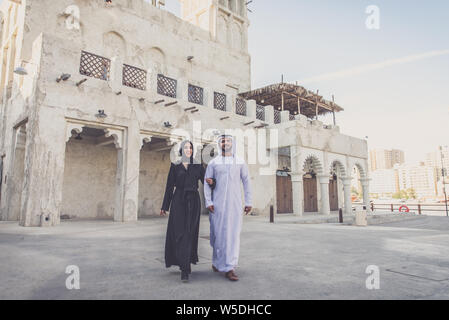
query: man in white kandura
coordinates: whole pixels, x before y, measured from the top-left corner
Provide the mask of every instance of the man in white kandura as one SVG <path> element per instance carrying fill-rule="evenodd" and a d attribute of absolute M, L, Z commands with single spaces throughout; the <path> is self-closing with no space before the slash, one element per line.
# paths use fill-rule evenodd
<path fill-rule="evenodd" d="M 206 170 L 205 179 L 212 178 L 216 180 L 216 185 L 213 191 L 206 182 L 204 189 L 206 206 L 210 212 L 209 216 L 210 222 L 210 242 L 213 249 L 213 263 L 212 267 L 215 272 L 225 272 L 227 278 L 232 281 L 237 281 L 238 277 L 235 273 L 235 269 L 238 263 L 240 243 L 240 235 L 243 217 L 243 211 L 247 214 L 252 210 L 252 199 L 249 179 L 248 168 L 243 159 L 236 156 L 234 139 L 230 136 L 224 135 L 219 138 L 218 143 L 219 155 L 210 162 Z M 245 203 L 244 210 L 242 201 L 241 188 L 241 183 L 243 183 Z"/>

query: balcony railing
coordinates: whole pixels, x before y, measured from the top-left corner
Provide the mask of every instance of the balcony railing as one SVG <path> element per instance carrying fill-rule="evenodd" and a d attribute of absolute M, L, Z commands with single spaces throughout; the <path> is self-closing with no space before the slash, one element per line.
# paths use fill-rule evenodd
<path fill-rule="evenodd" d="M 80 61 L 80 74 L 87 76 L 92 77 L 103 80 L 109 80 L 111 63 L 110 59 L 84 51 L 82 51 Z"/>
<path fill-rule="evenodd" d="M 203 105 L 203 88 L 189 84 L 188 89 L 188 98 L 189 102 L 201 105 Z"/>
<path fill-rule="evenodd" d="M 246 101 L 243 99 L 236 98 L 236 114 L 244 116 L 248 115 L 247 114 L 247 110 Z"/>
<path fill-rule="evenodd" d="M 265 107 L 260 105 L 257 105 L 256 108 L 256 117 L 258 120 L 265 121 Z"/>
<path fill-rule="evenodd" d="M 274 109 L 274 123 L 277 124 L 281 123 L 281 111 Z"/>
<path fill-rule="evenodd" d="M 214 92 L 214 108 L 219 110 L 226 111 L 226 95 L 221 93 Z"/>
<path fill-rule="evenodd" d="M 167 77 L 159 73 L 158 77 L 157 86 L 157 90 L 158 94 L 159 94 L 170 97 L 175 98 L 177 97 L 177 80 Z"/>
<path fill-rule="evenodd" d="M 125 64 L 123 65 L 122 80 L 122 84 L 129 87 L 134 88 L 141 90 L 146 90 L 146 87 L 147 73 L 145 70 Z"/>

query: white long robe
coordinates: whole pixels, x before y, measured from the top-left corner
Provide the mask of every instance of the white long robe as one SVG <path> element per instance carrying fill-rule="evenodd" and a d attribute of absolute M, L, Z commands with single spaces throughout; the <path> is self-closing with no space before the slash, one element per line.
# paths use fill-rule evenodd
<path fill-rule="evenodd" d="M 214 205 L 214 213 L 209 213 L 210 225 L 210 243 L 213 249 L 213 264 L 220 272 L 227 272 L 234 269 L 238 263 L 240 244 L 240 235 L 244 211 L 244 206 L 252 206 L 252 198 L 247 165 L 239 158 L 235 156 L 227 157 L 219 155 L 210 162 L 206 170 L 205 179 L 210 178 L 216 178 L 216 188 L 212 191 L 207 183 L 204 184 L 204 190 L 206 207 Z M 245 204 L 243 205 L 241 190 L 241 183 L 243 183 Z"/>

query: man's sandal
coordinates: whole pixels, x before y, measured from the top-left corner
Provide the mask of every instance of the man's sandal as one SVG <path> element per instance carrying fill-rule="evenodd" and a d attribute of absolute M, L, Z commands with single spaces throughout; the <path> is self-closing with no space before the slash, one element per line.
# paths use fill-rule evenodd
<path fill-rule="evenodd" d="M 228 272 L 227 271 L 225 275 L 227 279 L 228 278 L 231 281 L 237 281 L 239 280 L 237 276 L 234 271 L 235 270 L 232 270 Z"/>

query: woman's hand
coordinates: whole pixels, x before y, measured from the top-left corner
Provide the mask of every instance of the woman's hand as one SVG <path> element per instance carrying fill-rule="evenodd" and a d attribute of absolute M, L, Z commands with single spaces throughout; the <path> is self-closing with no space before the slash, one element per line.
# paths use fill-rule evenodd
<path fill-rule="evenodd" d="M 211 178 L 207 178 L 206 180 L 207 184 L 212 185 L 213 185 L 213 179 Z"/>
<path fill-rule="evenodd" d="M 168 213 L 166 211 L 161 209 L 160 214 L 160 216 L 164 216 Z"/>

